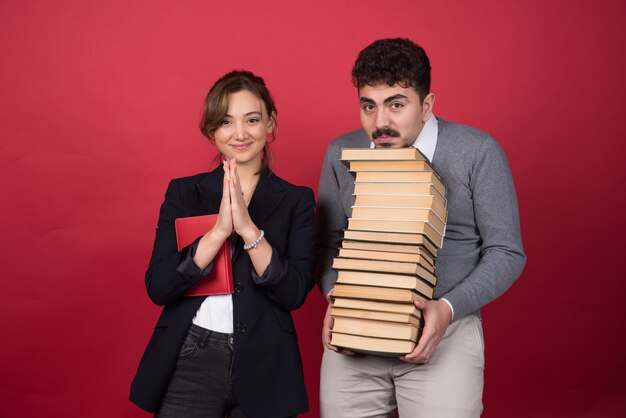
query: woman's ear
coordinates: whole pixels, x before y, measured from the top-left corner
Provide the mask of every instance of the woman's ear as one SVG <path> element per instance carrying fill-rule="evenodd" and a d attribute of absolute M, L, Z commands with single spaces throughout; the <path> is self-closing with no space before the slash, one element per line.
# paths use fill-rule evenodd
<path fill-rule="evenodd" d="M 269 134 L 273 134 L 273 132 L 276 126 L 276 112 L 272 112 L 269 118 L 267 130 L 268 135 Z"/>

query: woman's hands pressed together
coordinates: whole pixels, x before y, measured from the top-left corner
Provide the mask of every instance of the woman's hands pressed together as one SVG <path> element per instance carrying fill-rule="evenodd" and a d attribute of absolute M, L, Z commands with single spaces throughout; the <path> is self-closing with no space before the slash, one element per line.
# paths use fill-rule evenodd
<path fill-rule="evenodd" d="M 224 160 L 223 165 L 224 172 L 223 193 L 217 220 L 213 228 L 202 237 L 193 260 L 197 266 L 203 269 L 212 261 L 224 241 L 229 238 L 234 230 L 247 244 L 254 242 L 260 235 L 260 231 L 250 217 L 245 197 L 237 170 L 237 164 L 234 158 L 230 160 Z M 266 240 L 261 240 L 257 247 L 248 252 L 255 270 L 259 276 L 263 274 L 270 262 L 272 252 L 271 247 Z M 249 194 L 249 199 L 255 187 L 250 187 Z"/>
<path fill-rule="evenodd" d="M 223 206 L 228 206 L 229 215 L 224 216 L 231 220 L 231 233 L 233 228 L 237 234 L 241 236 L 246 243 L 253 242 L 259 236 L 260 232 L 249 216 L 247 205 L 237 170 L 237 165 L 234 158 L 230 160 L 225 160 L 223 164 L 225 173 L 224 178 L 224 191 L 222 201 L 220 208 L 220 218 L 222 215 Z M 250 191 L 250 198 L 252 194 Z"/>

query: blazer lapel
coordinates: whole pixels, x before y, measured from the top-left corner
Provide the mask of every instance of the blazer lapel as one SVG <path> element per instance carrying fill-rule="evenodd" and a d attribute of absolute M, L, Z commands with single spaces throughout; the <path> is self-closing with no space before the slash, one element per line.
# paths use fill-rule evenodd
<path fill-rule="evenodd" d="M 276 177 L 272 172 L 266 169 L 260 175 L 259 181 L 256 187 L 248 207 L 248 211 L 252 220 L 257 227 L 261 228 L 263 221 L 269 217 L 279 206 L 285 196 L 285 191 Z M 244 243 L 240 236 L 238 237 L 233 257 L 235 261 L 242 251 Z"/>
<path fill-rule="evenodd" d="M 202 214 L 218 214 L 223 192 L 223 181 L 224 175 L 223 168 L 220 166 L 214 170 L 207 174 L 207 176 L 200 182 L 196 186 L 199 192 L 201 210 Z"/>

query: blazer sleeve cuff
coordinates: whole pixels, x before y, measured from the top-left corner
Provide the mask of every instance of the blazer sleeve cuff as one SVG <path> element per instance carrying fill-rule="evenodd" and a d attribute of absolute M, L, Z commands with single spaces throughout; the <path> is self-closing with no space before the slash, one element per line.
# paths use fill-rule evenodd
<path fill-rule="evenodd" d="M 193 243 L 181 250 L 181 260 L 177 267 L 177 271 L 186 281 L 195 282 L 209 274 L 213 267 L 213 261 L 211 261 L 205 269 L 202 269 L 192 260 L 196 253 L 201 237 L 198 237 Z"/>
<path fill-rule="evenodd" d="M 275 288 L 279 286 L 286 276 L 288 264 L 287 260 L 282 260 L 274 248 L 272 248 L 272 254 L 270 262 L 264 273 L 260 276 L 257 274 L 254 268 L 251 269 L 252 278 L 255 284 L 261 286 Z"/>

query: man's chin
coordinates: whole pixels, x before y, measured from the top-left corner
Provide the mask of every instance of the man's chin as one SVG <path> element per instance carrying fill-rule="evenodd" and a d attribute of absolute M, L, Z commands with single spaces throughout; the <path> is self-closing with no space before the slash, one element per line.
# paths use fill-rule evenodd
<path fill-rule="evenodd" d="M 383 140 L 375 139 L 377 140 L 373 140 L 373 141 L 375 148 L 400 148 L 404 146 L 402 142 L 398 139 L 390 140 Z"/>
<path fill-rule="evenodd" d="M 384 143 L 380 144 L 375 144 L 375 148 L 394 148 L 393 144 L 391 143 Z"/>

